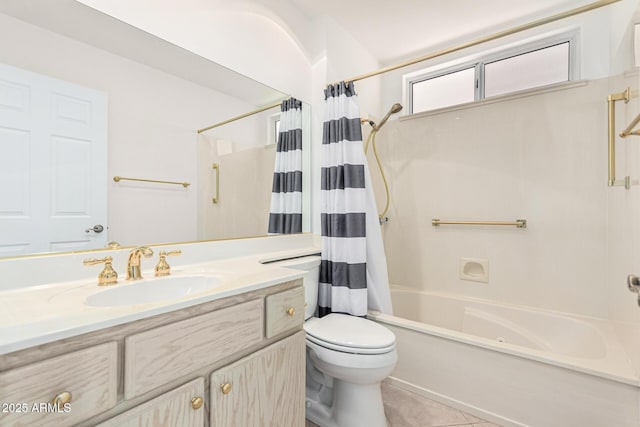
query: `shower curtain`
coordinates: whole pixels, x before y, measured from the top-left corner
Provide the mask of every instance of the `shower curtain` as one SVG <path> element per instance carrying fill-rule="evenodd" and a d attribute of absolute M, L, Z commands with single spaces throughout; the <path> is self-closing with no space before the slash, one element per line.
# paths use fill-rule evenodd
<path fill-rule="evenodd" d="M 302 102 L 294 98 L 282 101 L 281 108 L 280 125 L 277 143 L 268 229 L 269 234 L 279 234 L 298 233 L 302 232 Z"/>
<path fill-rule="evenodd" d="M 325 120 L 323 130 L 321 170 L 321 222 L 322 244 L 318 302 L 318 316 L 323 316 L 332 312 L 345 313 L 357 316 L 365 316 L 370 309 L 392 314 L 386 261 L 376 206 L 365 156 L 363 149 L 359 106 L 353 82 L 327 86 L 325 93 Z"/>

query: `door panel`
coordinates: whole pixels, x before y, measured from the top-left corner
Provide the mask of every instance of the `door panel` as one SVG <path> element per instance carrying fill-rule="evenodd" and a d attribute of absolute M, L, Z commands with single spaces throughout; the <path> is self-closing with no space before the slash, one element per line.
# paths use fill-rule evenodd
<path fill-rule="evenodd" d="M 107 97 L 104 93 L 8 66 L 0 64 L 0 257 L 50 251 L 91 249 L 105 247 L 107 239 Z M 85 232 L 96 224 L 102 224 L 106 230 L 101 233 Z"/>

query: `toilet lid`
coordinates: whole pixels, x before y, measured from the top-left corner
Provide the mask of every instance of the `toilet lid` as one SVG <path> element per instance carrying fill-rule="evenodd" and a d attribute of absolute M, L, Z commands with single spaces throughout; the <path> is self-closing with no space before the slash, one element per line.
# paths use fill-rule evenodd
<path fill-rule="evenodd" d="M 370 320 L 358 317 L 333 313 L 321 318 L 312 318 L 306 321 L 304 325 L 304 329 L 309 339 L 320 345 L 343 349 L 381 350 L 388 351 L 389 348 L 394 347 L 395 341 L 395 335 L 388 329 Z"/>

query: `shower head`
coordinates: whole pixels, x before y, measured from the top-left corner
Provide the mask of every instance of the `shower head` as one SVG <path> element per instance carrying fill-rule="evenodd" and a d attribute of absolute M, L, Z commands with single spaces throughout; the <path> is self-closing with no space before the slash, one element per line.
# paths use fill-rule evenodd
<path fill-rule="evenodd" d="M 395 103 L 390 109 L 377 126 L 375 126 L 375 130 L 377 131 L 384 125 L 391 115 L 398 112 L 402 110 L 403 106 L 399 103 Z"/>

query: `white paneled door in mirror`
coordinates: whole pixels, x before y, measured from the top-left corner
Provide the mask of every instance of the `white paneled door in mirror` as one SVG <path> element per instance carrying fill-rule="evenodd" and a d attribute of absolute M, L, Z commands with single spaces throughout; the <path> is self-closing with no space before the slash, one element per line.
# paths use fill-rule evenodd
<path fill-rule="evenodd" d="M 82 250 L 105 247 L 107 238 L 107 95 L 100 92 L 16 68 L 0 64 L 0 256 L 10 256 L 44 252 Z"/>

